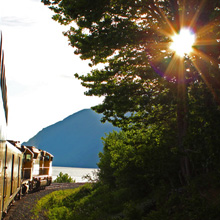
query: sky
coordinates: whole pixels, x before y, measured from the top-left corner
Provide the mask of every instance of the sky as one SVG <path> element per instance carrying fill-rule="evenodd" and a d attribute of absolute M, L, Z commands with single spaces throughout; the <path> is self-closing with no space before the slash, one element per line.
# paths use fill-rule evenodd
<path fill-rule="evenodd" d="M 0 0 L 0 28 L 3 38 L 3 47 L 5 58 L 5 64 L 8 95 L 8 104 L 9 112 L 8 116 L 7 139 L 24 142 L 28 140 L 44 128 L 61 120 L 78 111 L 98 104 L 102 102 L 102 98 L 94 97 L 88 97 L 84 95 L 86 88 L 82 87 L 80 81 L 74 77 L 74 73 L 85 74 L 91 70 L 88 65 L 89 61 L 83 61 L 76 55 L 74 55 L 74 49 L 69 45 L 67 37 L 64 37 L 62 33 L 68 27 L 62 26 L 55 21 L 51 19 L 53 12 L 39 0 Z"/>

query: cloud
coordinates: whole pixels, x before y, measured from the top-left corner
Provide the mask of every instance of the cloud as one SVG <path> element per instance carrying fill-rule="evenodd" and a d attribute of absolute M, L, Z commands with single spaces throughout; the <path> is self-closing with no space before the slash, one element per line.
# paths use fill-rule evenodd
<path fill-rule="evenodd" d="M 34 21 L 29 19 L 15 16 L 3 16 L 5 17 L 1 17 L 1 24 L 5 26 L 16 26 L 16 27 L 20 26 L 24 27 L 22 26 L 29 26 L 35 23 Z"/>

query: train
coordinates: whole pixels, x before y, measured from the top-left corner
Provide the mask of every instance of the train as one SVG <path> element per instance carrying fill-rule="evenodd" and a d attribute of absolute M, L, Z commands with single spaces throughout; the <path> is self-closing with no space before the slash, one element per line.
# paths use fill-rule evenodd
<path fill-rule="evenodd" d="M 4 52 L 2 48 L 2 33 L 0 33 L 0 78 L 1 82 L 0 97 L 0 219 L 3 219 L 8 210 L 10 206 L 16 199 L 20 199 L 22 195 L 25 195 L 26 193 L 38 190 L 43 189 L 51 184 L 52 180 L 52 167 L 53 155 L 46 151 L 39 149 L 34 146 L 24 146 L 18 141 L 11 140 L 7 140 L 6 132 L 8 119 L 7 91 L 6 79 L 5 75 Z"/>

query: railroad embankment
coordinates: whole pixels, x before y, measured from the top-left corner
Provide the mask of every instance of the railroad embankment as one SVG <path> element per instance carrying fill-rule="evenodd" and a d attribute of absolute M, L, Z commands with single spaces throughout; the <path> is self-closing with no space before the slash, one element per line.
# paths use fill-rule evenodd
<path fill-rule="evenodd" d="M 65 189 L 69 189 L 78 187 L 84 184 L 85 183 L 52 183 L 51 185 L 45 188 L 45 190 L 41 190 L 33 193 L 27 194 L 20 200 L 14 202 L 10 208 L 7 214 L 4 218 L 4 220 L 31 220 L 32 213 L 31 212 L 31 211 L 33 207 L 39 199 L 48 194 L 54 191 Z M 43 216 L 38 216 L 40 217 L 36 220 L 45 220 Z"/>

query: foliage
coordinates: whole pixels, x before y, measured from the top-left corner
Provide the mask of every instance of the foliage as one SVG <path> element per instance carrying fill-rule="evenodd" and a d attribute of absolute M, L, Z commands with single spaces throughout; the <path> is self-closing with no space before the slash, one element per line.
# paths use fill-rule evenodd
<path fill-rule="evenodd" d="M 62 200 L 62 206 L 54 212 L 63 217 L 63 213 L 67 212 L 66 219 L 127 219 L 158 220 L 182 220 L 189 219 L 194 220 L 217 219 L 220 214 L 219 208 L 220 203 L 219 196 L 209 196 L 220 193 L 219 180 L 220 134 L 220 81 L 219 72 L 220 46 L 219 42 L 220 36 L 220 2 L 215 0 L 204 1 L 190 0 L 181 1 L 173 0 L 148 0 L 132 1 L 96 0 L 92 1 L 76 0 L 41 0 L 46 4 L 56 13 L 53 18 L 62 24 L 70 24 L 70 30 L 65 33 L 76 52 L 83 59 L 90 59 L 92 67 L 100 63 L 105 63 L 103 69 L 94 69 L 86 75 L 75 75 L 87 89 L 86 95 L 104 96 L 104 102 L 92 108 L 97 112 L 103 114 L 103 122 L 108 121 L 121 128 L 121 132 L 114 132 L 109 134 L 103 139 L 104 149 L 100 155 L 99 169 L 99 182 L 91 186 L 83 188 Z M 196 33 L 196 42 L 194 46 L 193 53 L 182 58 L 178 58 L 174 52 L 169 49 L 172 34 L 178 33 L 183 26 L 190 26 Z M 55 218 L 52 213 L 51 219 Z"/>
<path fill-rule="evenodd" d="M 74 180 L 73 180 L 71 176 L 70 176 L 66 173 L 67 174 L 62 174 L 64 173 L 60 172 L 56 179 L 53 181 L 56 183 L 72 183 L 76 181 Z"/>
<path fill-rule="evenodd" d="M 183 220 L 187 219 L 194 220 L 218 220 L 220 213 L 219 205 L 220 205 L 219 195 L 220 191 L 219 184 L 216 178 L 216 173 L 212 173 L 211 175 L 199 176 L 188 186 L 176 191 L 171 192 L 169 196 L 163 203 L 159 204 L 160 208 L 154 210 L 144 219 L 147 220 L 167 219 L 174 220 Z"/>
<path fill-rule="evenodd" d="M 122 131 L 119 133 L 114 132 L 109 134 L 104 140 L 104 148 L 103 153 L 100 153 L 100 161 L 98 165 L 100 169 L 99 175 L 100 179 L 103 183 L 108 184 L 112 187 L 127 187 L 136 195 L 141 195 L 144 193 L 150 192 L 152 188 L 163 182 L 168 184 L 173 187 L 179 184 L 178 177 L 179 164 L 178 163 L 178 156 L 174 149 L 165 145 L 168 141 L 172 142 L 172 130 L 169 131 L 165 130 L 161 130 L 156 127 L 153 127 L 145 130 L 136 130 Z"/>
<path fill-rule="evenodd" d="M 49 209 L 54 209 L 55 211 L 56 207 L 57 207 L 59 211 L 58 212 L 62 210 L 62 207 L 61 209 L 59 208 L 63 206 L 62 200 L 71 194 L 73 190 L 71 189 L 66 189 L 68 190 L 64 190 L 56 191 L 52 193 L 47 195 L 39 200 L 32 210 L 33 215 L 33 219 L 37 219 L 38 217 L 39 212 L 41 212 L 45 214 L 46 215 Z M 60 215 L 59 213 L 58 215 Z"/>
<path fill-rule="evenodd" d="M 154 192 L 149 195 L 143 194 L 141 199 L 136 199 L 129 194 L 129 189 L 117 189 L 113 190 L 106 185 L 103 185 L 99 183 L 93 184 L 87 184 L 81 187 L 75 189 L 60 191 L 56 191 L 46 196 L 39 200 L 33 211 L 34 215 L 34 219 L 38 218 L 38 212 L 44 213 L 45 217 L 50 220 L 69 220 L 73 219 L 78 220 L 98 220 L 102 219 L 111 220 L 158 220 L 162 219 L 167 220 L 184 220 L 188 219 L 193 220 L 218 220 L 220 213 L 219 204 L 220 206 L 220 188 L 219 181 L 216 181 L 216 173 L 211 174 L 213 175 L 201 176 L 194 180 L 190 185 L 183 188 L 174 189 L 168 193 L 168 191 L 157 188 Z M 155 200 L 157 191 L 161 191 L 159 192 L 160 199 Z M 202 184 L 199 186 L 198 181 L 200 184 L 202 179 Z M 161 192 L 166 192 L 165 194 Z"/>
<path fill-rule="evenodd" d="M 173 129 L 173 135 L 177 139 L 165 144 L 171 147 L 177 148 L 182 155 L 180 168 L 185 184 L 191 176 L 195 175 L 199 166 L 213 166 L 205 158 L 210 158 L 215 148 L 219 142 L 218 138 L 212 139 L 211 132 L 218 127 L 220 95 L 219 59 L 220 55 L 219 48 L 220 28 L 219 29 L 220 2 L 215 0 L 206 1 L 188 0 L 184 1 L 170 0 L 163 1 L 159 0 L 153 1 L 144 0 L 138 1 L 117 1 L 111 0 L 105 1 L 95 0 L 91 2 L 75 0 L 41 0 L 53 10 L 55 14 L 53 18 L 62 24 L 70 24 L 70 30 L 65 33 L 71 44 L 75 49 L 75 53 L 80 55 L 82 59 L 91 59 L 91 67 L 99 63 L 106 63 L 102 69 L 93 69 L 89 74 L 80 76 L 76 73 L 76 77 L 82 81 L 82 85 L 88 89 L 86 95 L 104 96 L 104 102 L 92 108 L 99 113 L 103 113 L 103 122 L 107 120 L 126 131 L 133 127 L 137 129 L 145 130 L 151 127 L 162 128 L 166 126 Z M 194 53 L 180 60 L 169 48 L 172 34 L 178 33 L 183 26 L 190 26 L 196 33 L 197 42 L 194 46 Z M 203 161 L 198 161 L 198 156 L 204 152 L 208 152 Z M 200 128 L 197 134 L 198 127 Z"/>
<path fill-rule="evenodd" d="M 74 48 L 76 54 L 80 54 L 82 59 L 90 59 L 93 65 L 100 63 L 105 63 L 105 67 L 101 70 L 95 69 L 91 73 L 84 76 L 75 75 L 82 81 L 83 86 L 88 87 L 87 95 L 104 96 L 105 98 L 104 102 L 93 108 L 99 113 L 104 113 L 103 121 L 107 120 L 111 121 L 118 126 L 125 127 L 132 122 L 137 123 L 142 123 L 147 126 L 155 121 L 161 121 L 165 123 L 167 118 L 171 117 L 176 108 L 177 98 L 176 86 L 178 69 L 178 62 L 171 70 L 166 68 L 172 64 L 172 59 L 173 53 L 169 49 L 170 36 L 172 33 L 172 28 L 178 33 L 181 21 L 186 27 L 191 19 L 195 22 L 192 28 L 195 28 L 197 32 L 197 38 L 201 41 L 207 40 L 211 41 L 215 44 L 210 46 L 202 45 L 196 45 L 196 49 L 205 54 L 193 57 L 193 62 L 189 59 L 184 61 L 187 82 L 190 87 L 204 80 L 208 82 L 208 85 L 213 86 L 217 97 L 219 93 L 218 87 L 219 83 L 217 60 L 219 56 L 219 51 L 213 48 L 219 47 L 216 41 L 219 37 L 219 22 L 220 4 L 217 0 L 205 1 L 201 5 L 199 1 L 175 1 L 177 0 L 155 1 L 144 0 L 138 1 L 117 1 L 111 0 L 105 1 L 95 0 L 91 2 L 75 0 L 59 0 L 55 1 L 47 0 L 42 0 L 45 4 L 49 4 L 51 9 L 55 12 L 54 19 L 63 24 L 68 23 L 72 24 L 69 31 L 65 34 Z M 182 22 L 179 16 L 179 12 L 185 18 Z M 207 62 L 204 58 L 207 56 L 211 58 Z M 125 115 L 129 112 L 130 116 Z M 196 13 L 198 17 L 194 17 Z M 215 65 L 211 63 L 215 61 Z M 169 33 L 168 35 L 162 33 Z"/>
<path fill-rule="evenodd" d="M 109 190 L 105 187 L 98 187 L 94 185 L 90 184 L 86 184 L 83 186 L 72 190 L 56 191 L 46 196 L 39 200 L 37 204 L 34 208 L 33 211 L 35 218 L 37 217 L 38 213 L 45 210 L 44 215 L 50 220 L 54 219 L 59 220 L 69 220 L 74 219 L 78 220 L 85 219 L 108 219 L 109 214 L 115 213 L 119 210 L 122 205 L 120 204 L 118 199 L 118 206 L 119 207 L 115 206 L 116 196 L 112 195 Z"/>

